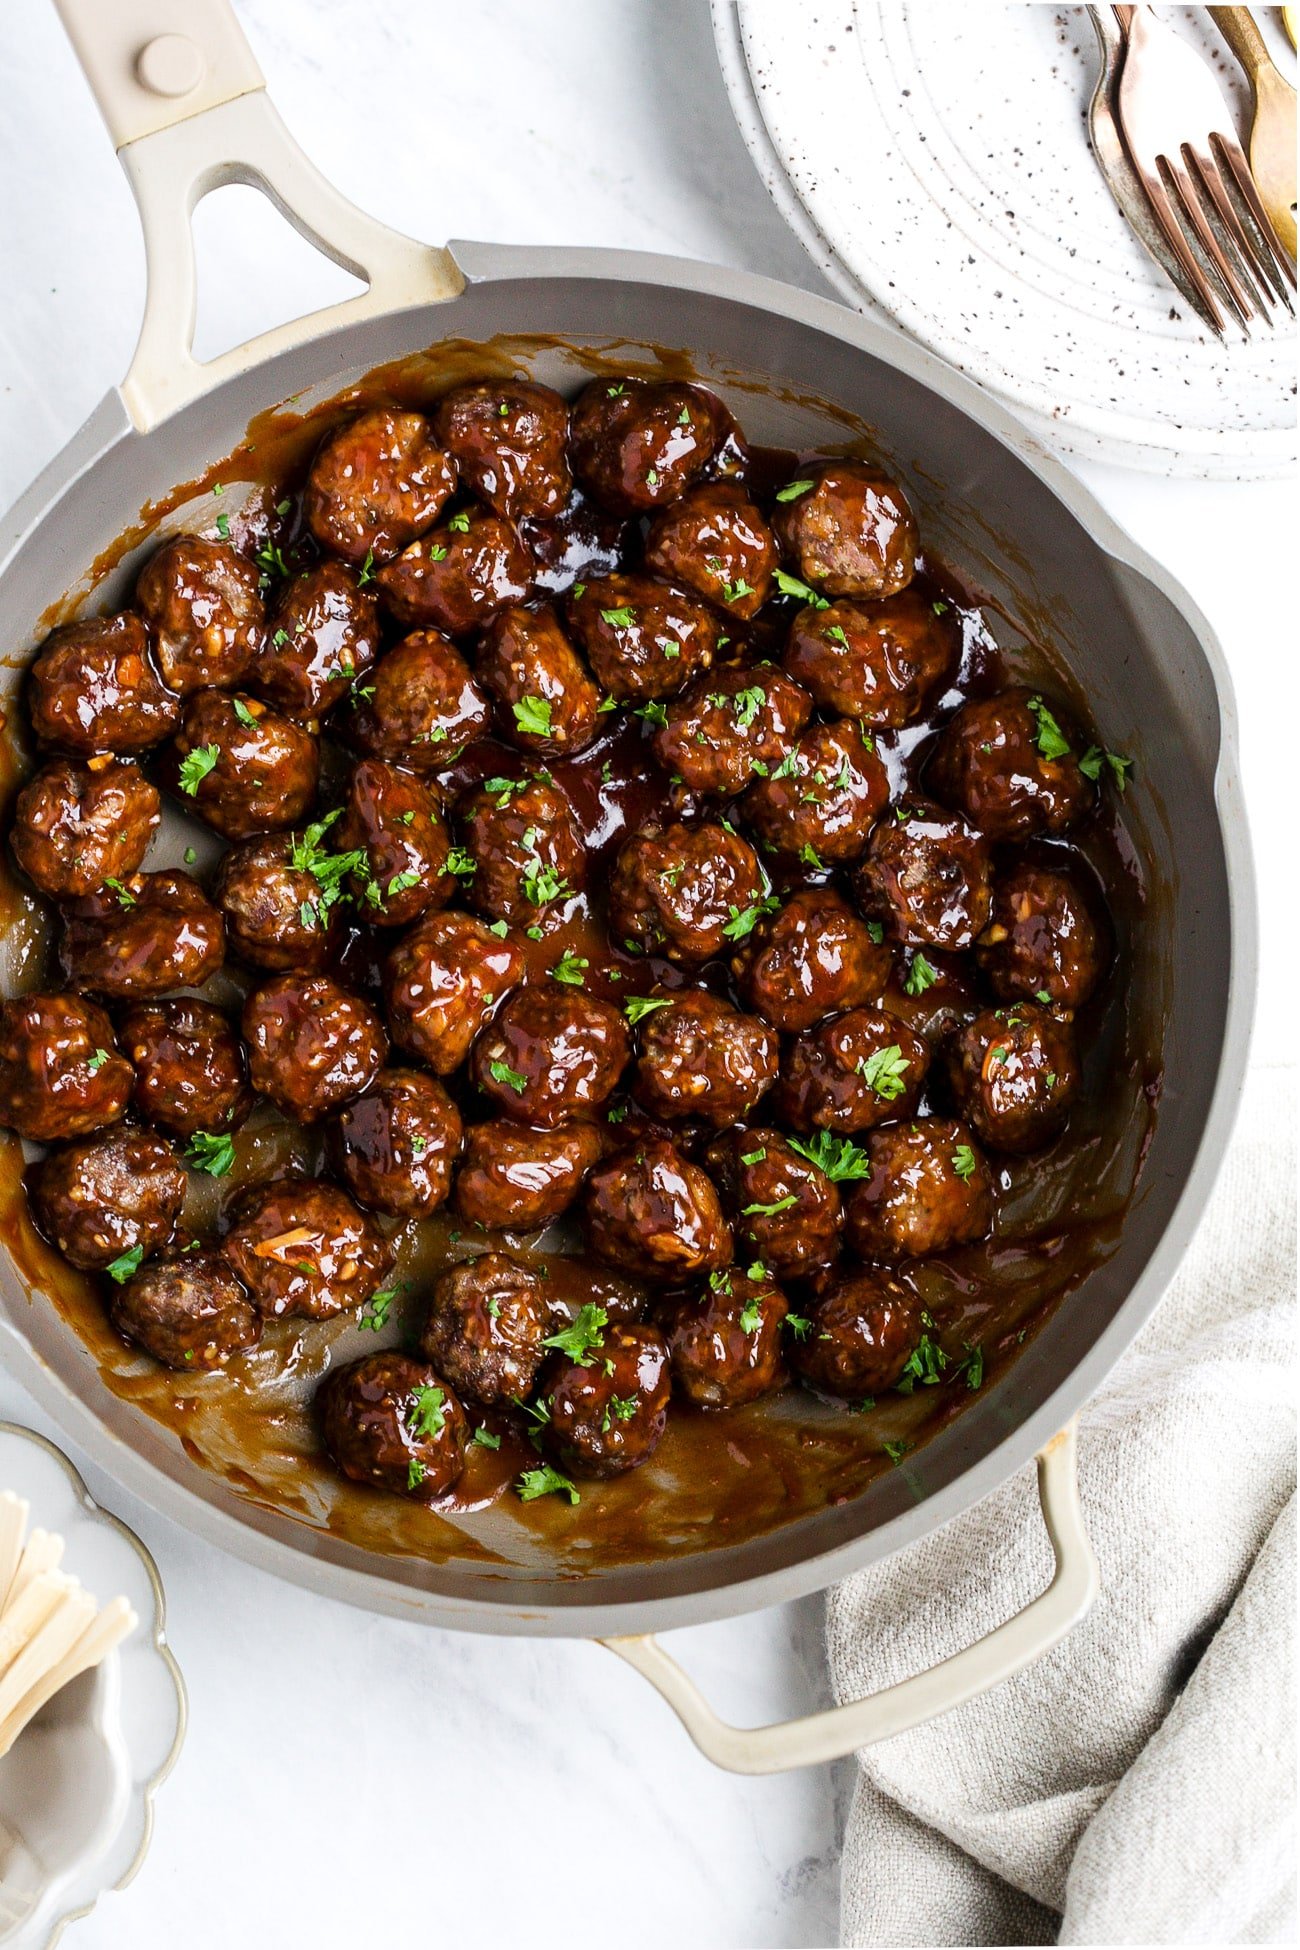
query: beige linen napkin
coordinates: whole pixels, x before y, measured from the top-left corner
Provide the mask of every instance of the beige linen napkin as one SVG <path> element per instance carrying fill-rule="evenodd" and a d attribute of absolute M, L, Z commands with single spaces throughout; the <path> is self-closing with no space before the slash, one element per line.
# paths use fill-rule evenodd
<path fill-rule="evenodd" d="M 1082 1500 L 1103 1576 L 1095 1608 L 1060 1647 L 1013 1680 L 936 1722 L 862 1752 L 843 1856 L 842 1943 L 853 1945 L 1264 1943 L 1295 1940 L 1292 1654 L 1295 1456 L 1291 1359 L 1295 1269 L 1294 1071 L 1253 1071 L 1228 1160 L 1199 1232 L 1163 1304 L 1080 1419 Z M 840 1700 L 876 1689 L 947 1656 L 1024 1604 L 1046 1582 L 1051 1566 L 1030 1471 L 930 1538 L 832 1592 L 827 1620 L 832 1679 Z"/>

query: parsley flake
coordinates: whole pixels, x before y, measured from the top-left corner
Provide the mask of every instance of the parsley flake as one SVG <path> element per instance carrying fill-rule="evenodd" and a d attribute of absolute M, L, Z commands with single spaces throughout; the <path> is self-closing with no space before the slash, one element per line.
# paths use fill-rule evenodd
<path fill-rule="evenodd" d="M 871 1175 L 871 1163 L 867 1151 L 847 1137 L 841 1137 L 823 1129 L 807 1140 L 791 1137 L 786 1140 L 791 1149 L 817 1167 L 827 1178 L 836 1183 L 864 1179 Z"/>
<path fill-rule="evenodd" d="M 1037 722 L 1036 746 L 1040 754 L 1049 761 L 1057 760 L 1070 755 L 1071 748 L 1064 736 L 1059 724 L 1040 696 L 1034 695 L 1027 700 L 1027 707 Z"/>
<path fill-rule="evenodd" d="M 567 1495 L 571 1504 L 576 1505 L 580 1500 L 580 1493 L 571 1480 L 548 1464 L 525 1472 L 519 1477 L 516 1487 L 521 1501 L 531 1501 L 552 1492 Z"/>
<path fill-rule="evenodd" d="M 672 1006 L 672 998 L 629 997 L 624 1004 L 624 1012 L 630 1025 L 634 1026 L 657 1011 Z"/>
<path fill-rule="evenodd" d="M 922 954 L 917 952 L 913 956 L 903 984 L 906 993 L 911 996 L 918 996 L 922 994 L 939 979 L 938 973 Z"/>
<path fill-rule="evenodd" d="M 858 1064 L 858 1069 L 869 1089 L 883 1101 L 893 1101 L 902 1095 L 907 1087 L 903 1073 L 911 1067 L 909 1060 L 903 1057 L 900 1046 L 894 1044 L 878 1050 Z"/>
<path fill-rule="evenodd" d="M 527 1086 L 527 1078 L 503 1062 L 494 1060 L 489 1064 L 489 1074 L 495 1082 L 506 1085 L 517 1094 L 522 1094 Z"/>
<path fill-rule="evenodd" d="M 227 1176 L 236 1160 L 233 1139 L 227 1134 L 197 1131 L 190 1136 L 185 1147 L 185 1160 L 192 1168 L 213 1177 Z"/>
<path fill-rule="evenodd" d="M 775 580 L 779 594 L 794 597 L 818 610 L 823 610 L 830 607 L 828 600 L 820 596 L 806 583 L 782 570 L 778 569 L 775 573 Z"/>
<path fill-rule="evenodd" d="M 188 796 L 196 796 L 201 782 L 216 766 L 221 756 L 221 747 L 214 743 L 209 745 L 196 747 L 185 756 L 178 769 L 178 781 L 182 791 Z"/>
<path fill-rule="evenodd" d="M 778 503 L 788 503 L 800 498 L 814 487 L 814 481 L 810 479 L 801 479 L 790 483 L 778 491 L 775 498 Z"/>
<path fill-rule="evenodd" d="M 534 737 L 550 737 L 552 730 L 552 707 L 550 701 L 532 696 L 526 696 L 513 704 L 512 709 L 517 728 L 521 734 Z"/>

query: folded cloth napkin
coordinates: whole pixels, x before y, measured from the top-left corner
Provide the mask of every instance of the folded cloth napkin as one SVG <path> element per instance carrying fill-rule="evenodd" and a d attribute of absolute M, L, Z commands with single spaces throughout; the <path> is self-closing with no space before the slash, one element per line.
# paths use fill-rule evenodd
<path fill-rule="evenodd" d="M 1231 1151 L 1202 1225 L 1164 1302 L 1080 1419 L 1080 1491 L 1103 1582 L 1099 1600 L 1063 1644 L 1016 1678 L 937 1721 L 863 1751 L 843 1854 L 842 1943 L 853 1945 L 1266 1943 L 1295 1941 L 1292 1625 L 1294 1613 L 1295 1463 L 1291 1325 L 1295 1279 L 1293 1071 L 1252 1072 Z M 833 1685 L 840 1701 L 875 1690 L 947 1656 L 1022 1606 L 1046 1583 L 1052 1564 L 1029 1471 L 929 1539 L 849 1580 L 830 1596 L 827 1628 Z"/>

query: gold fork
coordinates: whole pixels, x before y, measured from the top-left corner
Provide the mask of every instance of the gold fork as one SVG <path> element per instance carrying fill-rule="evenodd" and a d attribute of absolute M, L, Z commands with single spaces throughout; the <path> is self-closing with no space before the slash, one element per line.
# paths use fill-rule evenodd
<path fill-rule="evenodd" d="M 1248 7 L 1210 6 L 1210 12 L 1249 80 L 1253 101 L 1253 118 L 1249 141 L 1250 170 L 1268 218 L 1294 265 L 1297 245 L 1296 203 L 1297 191 L 1297 95 L 1273 63 Z"/>

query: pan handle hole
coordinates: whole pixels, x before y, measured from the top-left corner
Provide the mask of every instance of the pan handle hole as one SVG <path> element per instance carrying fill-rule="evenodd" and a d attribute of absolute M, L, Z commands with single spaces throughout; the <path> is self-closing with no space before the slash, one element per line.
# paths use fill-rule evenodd
<path fill-rule="evenodd" d="M 294 230 L 262 193 L 250 186 L 226 185 L 203 198 L 192 219 L 197 267 L 197 318 L 193 349 L 195 358 L 204 363 L 267 330 L 362 293 L 367 286 L 324 256 Z"/>

